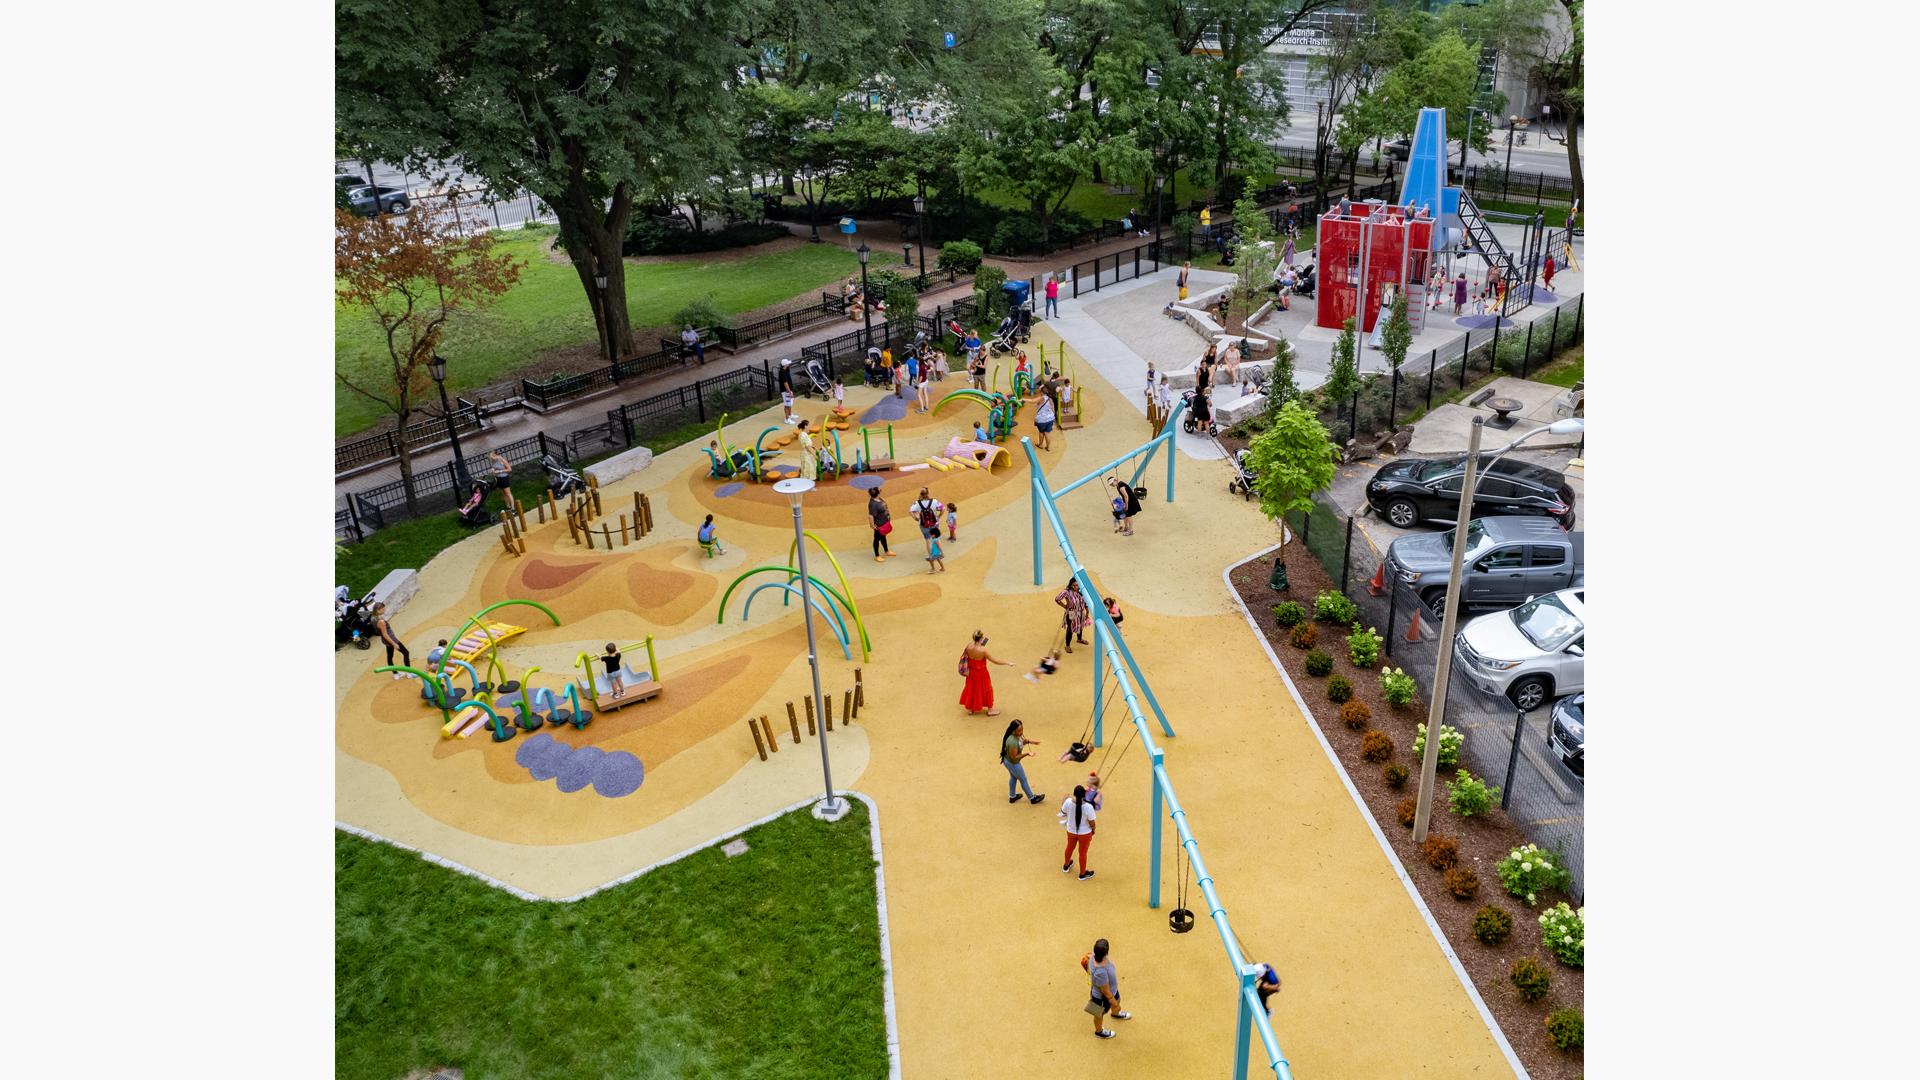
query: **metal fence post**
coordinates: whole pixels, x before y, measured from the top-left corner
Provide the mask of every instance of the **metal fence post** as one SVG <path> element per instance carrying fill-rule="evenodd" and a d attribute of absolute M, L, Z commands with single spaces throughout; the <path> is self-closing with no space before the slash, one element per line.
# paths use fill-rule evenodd
<path fill-rule="evenodd" d="M 700 380 L 697 380 L 692 384 L 696 401 L 696 406 L 699 418 L 703 424 L 706 420 L 706 414 Z"/>
<path fill-rule="evenodd" d="M 768 401 L 772 401 L 775 397 L 775 379 L 771 367 L 771 358 L 763 359 L 763 376 L 765 380 Z"/>
<path fill-rule="evenodd" d="M 1435 370 L 1437 359 L 1437 347 L 1430 350 L 1429 371 L 1426 387 L 1425 402 L 1425 409 L 1430 410 L 1432 406 L 1432 399 Z"/>
<path fill-rule="evenodd" d="M 1536 206 L 1542 202 L 1543 195 L 1544 173 L 1538 173 L 1536 179 Z"/>
<path fill-rule="evenodd" d="M 1349 441 L 1357 438 L 1357 421 L 1359 390 L 1355 389 L 1351 400 L 1349 412 L 1350 416 Z"/>
<path fill-rule="evenodd" d="M 537 444 L 541 457 L 544 458 L 549 454 L 547 443 L 547 439 L 543 431 L 536 431 L 536 438 Z"/>
<path fill-rule="evenodd" d="M 1531 352 L 1531 342 L 1533 333 L 1534 323 L 1529 322 L 1523 353 L 1521 368 L 1521 378 L 1525 379 L 1528 376 Z"/>
<path fill-rule="evenodd" d="M 1383 576 L 1389 596 L 1389 615 L 1385 643 L 1385 653 L 1388 658 L 1392 658 L 1397 612 L 1397 600 L 1399 589 L 1399 584 L 1397 576 L 1389 566 Z"/>
<path fill-rule="evenodd" d="M 1133 252 L 1134 257 L 1135 279 L 1140 278 L 1140 257 L 1141 249 L 1137 245 Z"/>
<path fill-rule="evenodd" d="M 1546 358 L 1549 362 L 1556 353 L 1558 348 L 1557 326 L 1559 307 L 1557 304 L 1553 312 L 1553 319 L 1550 329 L 1546 354 Z"/>
<path fill-rule="evenodd" d="M 1503 320 L 1503 315 L 1497 311 L 1495 320 L 1489 353 L 1489 373 L 1493 374 L 1497 370 L 1498 360 L 1498 347 L 1500 331 L 1500 324 Z"/>
<path fill-rule="evenodd" d="M 1458 389 L 1464 391 L 1466 384 L 1466 371 L 1471 350 L 1471 331 L 1463 337 L 1463 348 L 1462 359 L 1458 381 Z"/>
<path fill-rule="evenodd" d="M 1502 790 L 1501 807 L 1503 811 L 1507 809 L 1511 795 L 1520 742 L 1524 734 L 1525 711 L 1516 709 L 1516 721 L 1505 781 Z"/>
<path fill-rule="evenodd" d="M 1576 317 L 1574 326 L 1573 339 L 1575 342 L 1581 340 L 1582 323 L 1584 310 L 1584 292 L 1576 309 Z"/>
<path fill-rule="evenodd" d="M 1351 546 L 1354 524 L 1354 519 L 1350 514 L 1347 519 L 1339 585 L 1339 590 L 1344 597 L 1348 584 L 1348 577 L 1350 562 Z"/>
<path fill-rule="evenodd" d="M 1398 365 L 1391 370 L 1391 391 L 1388 429 L 1392 430 L 1396 427 L 1397 413 L 1397 398 L 1400 379 Z"/>
<path fill-rule="evenodd" d="M 1079 296 L 1080 277 L 1077 273 L 1077 264 L 1070 264 L 1068 272 L 1073 273 L 1072 281 L 1073 293 L 1073 298 L 1077 299 Z"/>
<path fill-rule="evenodd" d="M 628 447 L 632 447 L 634 443 L 634 432 L 631 418 L 628 412 L 628 406 L 623 404 L 615 411 L 621 422 L 625 443 Z"/>

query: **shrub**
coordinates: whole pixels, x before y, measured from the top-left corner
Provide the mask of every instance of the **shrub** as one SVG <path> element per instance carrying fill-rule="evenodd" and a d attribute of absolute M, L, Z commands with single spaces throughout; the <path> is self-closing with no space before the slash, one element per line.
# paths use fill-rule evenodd
<path fill-rule="evenodd" d="M 1466 735 L 1450 725 L 1442 724 L 1436 763 L 1441 767 L 1452 767 L 1458 763 L 1460 750 L 1466 739 Z M 1414 757 L 1423 757 L 1425 750 L 1426 724 L 1422 723 L 1418 725 L 1413 748 Z"/>
<path fill-rule="evenodd" d="M 759 244 L 789 236 L 788 230 L 780 225 L 761 223 L 739 223 L 717 230 L 699 232 L 665 223 L 636 213 L 622 244 L 622 254 L 630 256 L 675 255 L 731 249 Z"/>
<path fill-rule="evenodd" d="M 1491 787 L 1462 768 L 1456 778 L 1446 783 L 1449 809 L 1456 815 L 1465 818 L 1486 814 L 1501 794 L 1501 788 Z"/>
<path fill-rule="evenodd" d="M 1404 827 L 1411 828 L 1415 821 L 1417 810 L 1417 803 L 1415 797 L 1406 797 L 1396 807 L 1396 818 Z"/>
<path fill-rule="evenodd" d="M 710 293 L 704 297 L 691 301 L 673 314 L 671 324 L 676 336 L 680 328 L 690 325 L 697 329 L 728 325 L 726 317 L 720 313 L 713 303 L 713 295 Z"/>
<path fill-rule="evenodd" d="M 1339 715 L 1342 722 L 1349 728 L 1356 731 L 1363 730 L 1371 717 L 1370 709 L 1364 703 L 1357 700 L 1349 700 L 1342 705 Z"/>
<path fill-rule="evenodd" d="M 1531 1003 L 1539 1000 L 1545 996 L 1550 986 L 1551 978 L 1549 969 L 1541 962 L 1530 956 L 1524 956 L 1515 960 L 1510 969 L 1510 980 L 1523 1000 Z"/>
<path fill-rule="evenodd" d="M 1477 911 L 1472 922 L 1472 932 L 1474 937 L 1482 943 L 1492 946 L 1500 945 L 1511 933 L 1513 922 L 1511 915 L 1502 908 L 1490 904 L 1484 906 Z"/>
<path fill-rule="evenodd" d="M 1444 870 L 1453 867 L 1458 859 L 1458 844 L 1453 838 L 1436 833 L 1429 835 L 1422 847 L 1423 858 L 1431 867 Z"/>
<path fill-rule="evenodd" d="M 1476 895 L 1480 884 L 1477 875 L 1470 869 L 1460 866 L 1456 866 L 1445 871 L 1444 885 L 1449 894 L 1459 901 L 1469 901 Z"/>
<path fill-rule="evenodd" d="M 1529 906 L 1536 904 L 1539 894 L 1553 887 L 1563 887 L 1570 879 L 1570 874 L 1556 865 L 1553 856 L 1530 843 L 1514 850 L 1496 866 L 1496 871 L 1509 894 L 1524 899 Z"/>
<path fill-rule="evenodd" d="M 1378 663 L 1380 656 L 1382 639 L 1375 628 L 1369 628 L 1363 631 L 1356 622 L 1346 639 L 1350 661 L 1356 668 L 1370 669 Z"/>
<path fill-rule="evenodd" d="M 997 225 L 987 246 L 989 251 L 996 254 L 1015 254 L 1040 251 L 1042 239 L 1040 225 L 1032 218 L 1022 213 L 1004 217 Z"/>
<path fill-rule="evenodd" d="M 1579 1008 L 1571 1005 L 1551 1012 L 1544 1021 L 1550 1038 L 1558 1050 L 1567 1051 L 1579 1049 L 1583 1046 L 1584 1028 L 1583 1015 Z"/>
<path fill-rule="evenodd" d="M 1358 618 L 1358 609 L 1355 603 L 1340 593 L 1330 590 L 1319 592 L 1314 601 L 1314 616 L 1317 621 L 1346 625 L 1353 624 Z"/>
<path fill-rule="evenodd" d="M 1543 913 L 1538 919 L 1543 931 L 1543 943 L 1562 963 L 1575 967 L 1582 967 L 1584 956 L 1584 907 L 1576 911 L 1563 901 Z"/>
<path fill-rule="evenodd" d="M 966 240 L 952 240 L 944 243 L 941 248 L 938 263 L 942 267 L 950 268 L 958 274 L 970 274 L 977 270 L 982 260 L 984 252 L 979 244 Z"/>
<path fill-rule="evenodd" d="M 1327 689 L 1329 699 L 1336 704 L 1348 704 L 1352 694 L 1351 682 L 1342 675 L 1334 675 L 1329 681 Z"/>
<path fill-rule="evenodd" d="M 1328 675 L 1332 671 L 1333 661 L 1330 655 L 1317 649 L 1307 654 L 1304 665 L 1307 674 L 1317 677 Z"/>
<path fill-rule="evenodd" d="M 974 272 L 974 295 L 980 322 L 990 329 L 1008 310 L 1008 299 L 1002 288 L 1008 278 L 1005 271 L 996 266 L 981 265 Z"/>
<path fill-rule="evenodd" d="M 1412 703 L 1417 693 L 1417 685 L 1413 677 L 1398 668 L 1389 669 L 1382 667 L 1380 681 L 1382 693 L 1389 705 L 1397 709 L 1403 708 Z"/>
<path fill-rule="evenodd" d="M 1277 625 L 1282 628 L 1292 628 L 1300 625 L 1306 620 L 1306 613 L 1304 608 L 1298 601 L 1286 601 L 1273 606 L 1273 611 Z"/>
<path fill-rule="evenodd" d="M 1372 762 L 1383 762 L 1391 756 L 1394 747 L 1392 739 L 1381 731 L 1368 731 L 1362 738 L 1361 749 L 1363 759 Z"/>
<path fill-rule="evenodd" d="M 1311 649 L 1317 642 L 1317 627 L 1310 623 L 1303 622 L 1294 626 L 1289 635 L 1289 642 L 1293 647 L 1301 649 Z"/>
<path fill-rule="evenodd" d="M 1408 769 L 1402 764 L 1393 761 L 1383 767 L 1383 779 L 1390 788 L 1396 790 L 1403 789 L 1409 777 Z"/>

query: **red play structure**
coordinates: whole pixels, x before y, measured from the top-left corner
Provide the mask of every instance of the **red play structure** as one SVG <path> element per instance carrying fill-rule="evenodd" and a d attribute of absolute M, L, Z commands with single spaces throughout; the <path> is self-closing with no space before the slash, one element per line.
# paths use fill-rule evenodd
<path fill-rule="evenodd" d="M 1371 331 L 1380 310 L 1385 286 L 1408 289 L 1409 312 L 1418 333 L 1431 263 L 1434 221 L 1429 218 L 1409 219 L 1408 208 L 1376 202 L 1351 204 L 1344 216 L 1337 204 L 1319 219 L 1317 237 L 1319 275 L 1316 325 L 1336 329 L 1356 313 L 1364 273 L 1366 297 L 1364 318 L 1358 328 L 1362 335 Z"/>

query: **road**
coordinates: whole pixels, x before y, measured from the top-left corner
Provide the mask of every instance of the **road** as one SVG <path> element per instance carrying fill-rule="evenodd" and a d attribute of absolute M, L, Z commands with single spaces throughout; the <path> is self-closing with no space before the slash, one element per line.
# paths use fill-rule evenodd
<path fill-rule="evenodd" d="M 1542 139 L 1538 131 L 1528 132 L 1525 146 L 1515 142 L 1512 148 L 1511 165 L 1516 172 L 1544 174 L 1551 177 L 1567 178 L 1570 174 L 1565 148 L 1558 143 Z M 1506 166 L 1508 160 L 1504 129 L 1494 131 L 1492 151 L 1485 155 L 1469 150 L 1468 163 L 1475 166 Z M 1315 143 L 1313 128 L 1309 125 L 1304 127 L 1291 127 L 1282 132 L 1277 142 L 1282 146 L 1311 152 Z M 1458 148 L 1455 144 L 1451 150 L 1451 161 L 1458 163 Z"/>
<path fill-rule="evenodd" d="M 459 205 L 471 219 L 476 219 L 485 225 L 497 227 L 515 227 L 529 220 L 554 223 L 556 219 L 544 206 L 524 192 L 504 194 L 490 203 L 487 199 L 488 191 L 484 181 L 456 172 L 453 179 L 461 190 Z M 432 178 L 418 173 L 407 172 L 383 162 L 375 162 L 372 168 L 373 183 L 384 187 L 403 188 L 418 201 L 439 189 Z M 336 172 L 367 176 L 369 170 L 363 163 L 349 159 L 336 160 Z"/>

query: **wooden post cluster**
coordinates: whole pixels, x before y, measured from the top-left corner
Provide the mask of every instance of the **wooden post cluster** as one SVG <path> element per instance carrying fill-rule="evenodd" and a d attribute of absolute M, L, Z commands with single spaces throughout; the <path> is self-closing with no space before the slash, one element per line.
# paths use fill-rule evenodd
<path fill-rule="evenodd" d="M 785 703 L 790 736 L 796 746 L 801 742 L 800 717 L 804 711 L 808 736 L 818 737 L 822 731 L 832 732 L 834 720 L 833 696 L 822 695 L 821 709 L 817 716 L 813 699 L 810 695 L 800 699 L 802 708 L 797 709 L 794 701 L 790 700 Z M 764 713 L 758 718 L 749 718 L 747 723 L 755 743 L 756 751 L 762 761 L 768 760 L 768 753 L 778 753 L 778 742 L 767 717 Z M 864 685 L 862 669 L 855 667 L 854 672 L 854 687 L 841 691 L 841 721 L 843 726 L 856 720 L 860 709 L 864 704 Z"/>
<path fill-rule="evenodd" d="M 644 493 L 635 492 L 632 513 L 619 513 L 617 531 L 611 520 L 602 519 L 598 522 L 599 546 L 609 550 L 614 549 L 616 537 L 621 547 L 636 543 L 653 530 L 653 521 L 650 500 Z M 602 503 L 597 482 L 590 476 L 588 489 L 572 493 L 565 514 L 571 536 L 575 544 L 584 543 L 590 550 L 595 548 L 595 519 L 603 517 Z M 560 513 L 555 506 L 556 518 Z"/>

